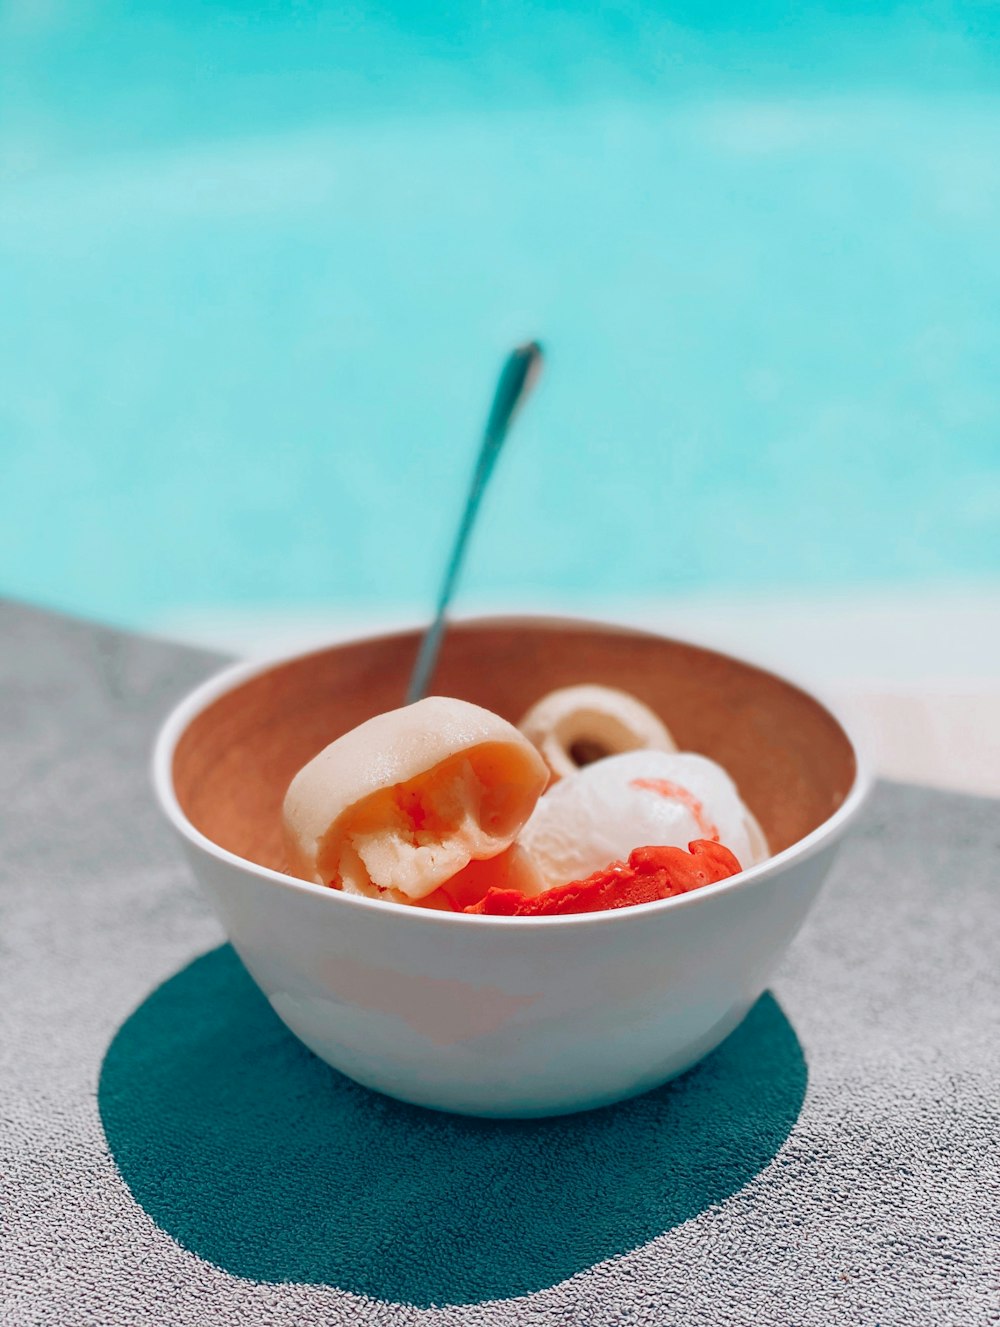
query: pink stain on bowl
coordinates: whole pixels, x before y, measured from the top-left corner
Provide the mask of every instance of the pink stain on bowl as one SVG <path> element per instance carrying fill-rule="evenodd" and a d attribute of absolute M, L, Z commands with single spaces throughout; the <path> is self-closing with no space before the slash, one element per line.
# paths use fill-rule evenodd
<path fill-rule="evenodd" d="M 369 1011 L 395 1016 L 437 1046 L 453 1045 L 499 1031 L 507 1025 L 518 1011 L 535 1003 L 540 994 L 512 995 L 494 986 L 476 986 L 460 980 L 430 977 L 393 970 L 339 956 L 323 963 L 320 975 L 327 991 L 344 1001 Z"/>

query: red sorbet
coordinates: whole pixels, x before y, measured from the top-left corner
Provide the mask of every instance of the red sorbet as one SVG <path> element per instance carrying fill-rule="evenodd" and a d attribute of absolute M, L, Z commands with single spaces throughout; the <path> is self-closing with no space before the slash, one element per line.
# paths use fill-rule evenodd
<path fill-rule="evenodd" d="M 616 861 L 585 879 L 554 887 L 531 898 L 513 889 L 491 887 L 479 902 L 464 908 L 465 913 L 498 916 L 543 916 L 588 913 L 627 907 L 675 896 L 730 877 L 742 869 L 731 851 L 718 842 L 702 839 L 690 842 L 688 851 L 674 847 L 646 846 L 634 849 L 627 862 Z"/>

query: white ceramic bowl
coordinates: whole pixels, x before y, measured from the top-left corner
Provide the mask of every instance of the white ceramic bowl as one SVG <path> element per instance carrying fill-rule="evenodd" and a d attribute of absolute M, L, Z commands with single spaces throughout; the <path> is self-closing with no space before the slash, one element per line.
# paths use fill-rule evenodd
<path fill-rule="evenodd" d="M 200 686 L 173 711 L 160 732 L 153 760 L 158 799 L 245 965 L 287 1027 L 324 1061 L 367 1086 L 423 1106 L 483 1116 L 541 1116 L 598 1106 L 647 1090 L 692 1066 L 728 1036 L 754 1004 L 811 906 L 870 782 L 855 745 L 837 719 L 808 692 L 749 664 L 683 643 L 600 624 L 525 618 L 460 624 L 450 629 L 434 690 L 483 703 L 515 721 L 545 690 L 591 680 L 630 689 L 658 711 L 684 748 L 701 750 L 727 765 L 777 850 L 775 857 L 733 878 L 666 901 L 606 913 L 529 919 L 451 915 L 351 896 L 291 877 L 281 870 L 280 805 L 291 774 L 325 744 L 372 713 L 399 705 L 418 639 L 414 634 L 358 641 L 276 663 L 232 667 Z"/>

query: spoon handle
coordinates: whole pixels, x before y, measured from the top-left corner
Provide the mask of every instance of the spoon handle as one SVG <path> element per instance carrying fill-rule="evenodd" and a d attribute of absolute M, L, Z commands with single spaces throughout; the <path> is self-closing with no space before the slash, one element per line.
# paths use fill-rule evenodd
<path fill-rule="evenodd" d="M 542 348 L 533 341 L 514 349 L 507 358 L 501 371 L 460 521 L 438 597 L 435 617 L 423 636 L 408 686 L 406 701 L 411 704 L 425 695 L 435 667 L 446 624 L 446 615 L 460 572 L 469 538 L 488 482 L 516 411 L 535 385 L 542 366 Z"/>

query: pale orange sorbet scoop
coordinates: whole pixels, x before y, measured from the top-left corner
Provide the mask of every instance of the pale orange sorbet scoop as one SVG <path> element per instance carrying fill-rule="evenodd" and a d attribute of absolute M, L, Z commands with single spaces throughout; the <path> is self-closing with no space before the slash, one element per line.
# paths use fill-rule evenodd
<path fill-rule="evenodd" d="M 496 875 L 531 893 L 537 886 L 527 861 L 506 853 L 546 785 L 549 775 L 546 765 L 532 744 L 511 724 L 481 707 L 454 698 L 430 697 L 406 707 L 378 715 L 329 744 L 294 777 L 284 800 L 283 815 L 291 871 L 309 880 L 359 894 L 410 903 L 420 902 L 472 864 L 504 856 Z"/>

